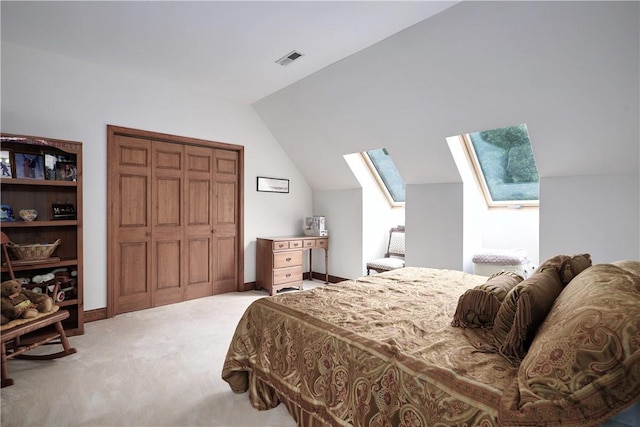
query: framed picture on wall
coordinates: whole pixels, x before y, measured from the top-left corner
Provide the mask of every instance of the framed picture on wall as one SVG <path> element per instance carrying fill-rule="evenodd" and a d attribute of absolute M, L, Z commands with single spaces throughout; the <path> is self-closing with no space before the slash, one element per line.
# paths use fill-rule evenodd
<path fill-rule="evenodd" d="M 36 179 L 45 180 L 44 167 L 44 160 L 43 156 L 39 154 L 23 153 L 15 153 L 15 170 L 17 178 Z"/>
<path fill-rule="evenodd" d="M 11 157 L 11 152 L 8 150 L 0 150 L 0 158 L 1 178 L 11 178 L 13 177 Z"/>
<path fill-rule="evenodd" d="M 266 177 L 257 177 L 257 191 L 264 192 L 289 193 L 289 180 L 287 179 L 272 178 Z"/>

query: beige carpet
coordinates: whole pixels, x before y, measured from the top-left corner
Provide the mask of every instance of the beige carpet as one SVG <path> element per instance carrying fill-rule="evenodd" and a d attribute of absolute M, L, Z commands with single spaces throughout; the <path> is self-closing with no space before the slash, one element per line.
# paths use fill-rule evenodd
<path fill-rule="evenodd" d="M 249 403 L 248 394 L 234 394 L 221 378 L 222 365 L 235 327 L 242 314 L 251 302 L 267 295 L 266 291 L 231 293 L 117 316 L 113 318 L 85 324 L 85 335 L 70 338 L 71 344 L 79 353 L 51 361 L 9 360 L 9 375 L 16 383 L 1 390 L 1 423 L 2 427 L 37 426 L 248 426 L 296 426 L 283 404 L 269 411 L 257 411 Z M 305 289 L 320 286 L 322 282 L 305 282 Z M 57 351 L 61 346 L 44 348 L 48 352 Z M 40 347 L 31 353 L 41 352 Z"/>

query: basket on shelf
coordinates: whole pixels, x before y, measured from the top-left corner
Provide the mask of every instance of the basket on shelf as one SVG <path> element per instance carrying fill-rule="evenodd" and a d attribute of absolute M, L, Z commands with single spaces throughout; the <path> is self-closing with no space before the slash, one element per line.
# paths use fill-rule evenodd
<path fill-rule="evenodd" d="M 20 260 L 43 260 L 51 257 L 58 246 L 61 242 L 61 239 L 57 239 L 56 241 L 50 244 L 45 243 L 39 244 L 16 244 L 12 242 L 7 243 L 7 247 L 11 249 L 15 256 Z"/>

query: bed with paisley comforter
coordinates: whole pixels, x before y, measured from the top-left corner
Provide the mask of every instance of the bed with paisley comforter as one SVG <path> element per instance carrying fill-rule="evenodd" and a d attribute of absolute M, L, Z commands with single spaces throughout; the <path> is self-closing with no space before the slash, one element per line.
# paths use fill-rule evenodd
<path fill-rule="evenodd" d="M 491 278 L 451 270 L 410 267 L 295 293 L 283 293 L 255 301 L 242 316 L 229 347 L 221 375 L 235 393 L 248 392 L 252 406 L 263 411 L 284 403 L 299 426 L 398 426 L 599 425 L 640 400 L 640 262 L 622 265 L 606 264 L 603 272 L 592 266 L 563 283 L 544 316 L 521 313 L 525 309 L 538 309 L 541 300 L 525 286 L 531 278 L 516 281 L 519 292 L 500 289 L 501 302 L 516 298 L 516 309 L 499 314 L 524 327 L 534 336 L 520 340 L 520 357 L 503 349 L 494 336 L 493 323 L 498 324 L 497 310 L 506 304 L 492 307 L 488 327 L 452 322 L 469 290 L 485 289 Z M 551 287 L 564 277 L 557 264 L 552 263 Z M 473 298 L 474 304 L 488 304 L 488 298 Z M 534 330 L 529 324 L 541 317 Z M 584 297 L 589 303 L 575 303 Z"/>

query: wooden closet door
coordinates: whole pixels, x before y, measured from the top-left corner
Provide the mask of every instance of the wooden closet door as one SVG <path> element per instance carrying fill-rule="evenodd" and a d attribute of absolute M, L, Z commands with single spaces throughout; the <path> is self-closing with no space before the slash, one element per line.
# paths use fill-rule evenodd
<path fill-rule="evenodd" d="M 244 284 L 243 209 L 243 170 L 244 149 L 240 146 L 108 125 L 108 237 L 107 318 L 122 313 L 226 292 L 250 289 Z"/>
<path fill-rule="evenodd" d="M 184 209 L 183 182 L 184 146 L 180 144 L 153 141 L 152 146 L 153 159 L 152 164 L 152 247 L 152 306 L 159 306 L 183 301 L 182 290 L 185 276 L 182 261 L 184 257 L 183 241 L 184 237 Z"/>
<path fill-rule="evenodd" d="M 215 149 L 215 155 L 214 168 L 215 204 L 213 212 L 213 223 L 214 271 L 214 294 L 218 294 L 237 290 L 238 276 L 238 247 L 239 243 L 238 226 L 240 218 L 238 201 L 239 183 L 239 157 L 238 152 L 229 150 Z"/>
<path fill-rule="evenodd" d="M 151 238 L 152 234 L 151 219 L 151 142 L 145 139 L 116 135 L 111 157 L 110 189 L 111 211 L 114 215 L 114 239 L 109 245 L 113 262 L 113 289 L 115 313 L 122 313 L 151 307 Z"/>
<path fill-rule="evenodd" d="M 215 257 L 213 250 L 212 237 L 214 233 L 213 214 L 214 189 L 212 184 L 213 180 L 213 161 L 214 149 L 206 147 L 192 146 L 185 146 L 185 200 L 184 204 L 185 214 L 185 224 L 184 233 L 186 277 L 184 299 L 186 300 L 213 295 L 213 261 Z"/>

